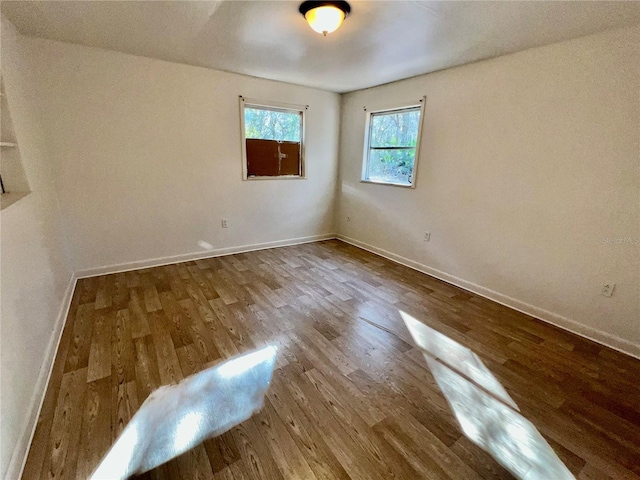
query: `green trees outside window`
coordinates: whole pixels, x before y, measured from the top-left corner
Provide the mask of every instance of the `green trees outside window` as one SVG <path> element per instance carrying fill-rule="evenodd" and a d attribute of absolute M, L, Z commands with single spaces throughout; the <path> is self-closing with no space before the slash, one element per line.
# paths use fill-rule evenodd
<path fill-rule="evenodd" d="M 415 168 L 416 150 L 420 128 L 421 107 L 417 106 L 399 110 L 371 113 L 369 120 L 368 145 L 365 161 L 363 180 L 382 183 L 388 183 L 409 186 L 413 185 L 413 177 Z"/>
<path fill-rule="evenodd" d="M 245 138 L 250 139 L 260 139 L 282 141 L 301 142 L 301 113 L 258 108 L 259 107 L 245 107 L 244 111 L 245 121 Z"/>

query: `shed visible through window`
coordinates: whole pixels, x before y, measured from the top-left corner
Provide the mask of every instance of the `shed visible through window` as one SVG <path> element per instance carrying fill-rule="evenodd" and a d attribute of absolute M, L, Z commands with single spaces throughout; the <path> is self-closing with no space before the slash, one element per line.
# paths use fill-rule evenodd
<path fill-rule="evenodd" d="M 279 106 L 274 104 L 268 105 L 251 103 L 242 99 L 243 146 L 244 160 L 243 170 L 245 179 L 282 177 L 297 178 L 304 178 L 304 150 L 303 145 L 305 108 L 291 108 Z"/>

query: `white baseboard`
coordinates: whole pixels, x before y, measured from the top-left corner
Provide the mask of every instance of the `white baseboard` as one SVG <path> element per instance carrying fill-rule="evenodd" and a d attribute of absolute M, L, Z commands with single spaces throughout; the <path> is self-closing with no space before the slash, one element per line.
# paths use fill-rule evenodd
<path fill-rule="evenodd" d="M 289 239 L 223 248 L 157 258 L 112 265 L 88 269 L 81 270 L 75 273 L 77 278 L 84 278 L 107 274 L 118 273 L 145 268 L 155 267 L 160 266 L 233 254 L 241 253 L 278 247 L 289 246 L 337 238 L 336 234 L 330 233 L 325 234 Z"/>
<path fill-rule="evenodd" d="M 70 307 L 73 294 L 77 280 L 76 274 L 72 274 L 64 295 L 56 321 L 48 344 L 31 399 L 29 412 L 20 436 L 13 451 L 5 477 L 6 480 L 12 480 L 21 478 L 26 462 L 29 449 L 37 426 L 37 422 L 42 408 L 47 387 L 49 383 L 60 342 Z"/>
<path fill-rule="evenodd" d="M 505 295 L 477 284 L 473 283 L 388 251 L 346 236 L 338 234 L 337 239 L 366 250 L 403 265 L 454 285 L 476 294 L 543 321 L 636 358 L 640 359 L 640 345 L 631 342 L 606 332 L 585 325 L 571 319 Z"/>

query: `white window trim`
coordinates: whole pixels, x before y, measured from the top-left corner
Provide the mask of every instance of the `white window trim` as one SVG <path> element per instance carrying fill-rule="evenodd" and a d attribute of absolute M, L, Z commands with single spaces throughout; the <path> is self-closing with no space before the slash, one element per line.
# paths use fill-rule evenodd
<path fill-rule="evenodd" d="M 306 143 L 305 138 L 307 105 L 301 105 L 252 99 L 240 96 L 239 103 L 241 134 L 242 162 L 242 179 L 251 181 L 258 180 L 306 180 L 305 155 Z M 302 113 L 301 141 L 300 175 L 280 176 L 266 176 L 248 177 L 247 164 L 245 119 L 244 110 L 245 106 L 252 107 L 265 108 L 287 112 Z"/>
<path fill-rule="evenodd" d="M 360 183 L 366 183 L 415 189 L 416 187 L 419 158 L 424 118 L 424 114 L 426 101 L 426 96 L 424 96 L 418 102 L 414 102 L 403 104 L 397 104 L 392 107 L 382 108 L 377 108 L 374 110 L 369 110 L 365 108 L 366 114 L 364 143 L 362 167 Z M 416 142 L 414 166 L 412 176 L 412 181 L 410 185 L 399 183 L 369 180 L 368 175 L 369 154 L 370 154 L 369 142 L 371 122 L 371 118 L 373 114 L 386 113 L 403 110 L 416 107 L 420 107 L 420 118 Z"/>

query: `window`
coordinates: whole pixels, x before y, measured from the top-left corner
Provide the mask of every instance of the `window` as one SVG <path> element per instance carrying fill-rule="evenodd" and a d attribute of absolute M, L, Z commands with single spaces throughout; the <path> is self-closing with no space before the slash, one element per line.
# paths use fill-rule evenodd
<path fill-rule="evenodd" d="M 304 122 L 306 107 L 288 106 L 251 101 L 247 99 L 241 98 L 241 111 L 243 142 L 243 179 L 276 178 L 304 178 Z"/>
<path fill-rule="evenodd" d="M 415 187 L 415 182 L 422 115 L 424 108 L 424 98 L 421 104 L 388 110 L 368 112 L 365 140 L 365 148 L 362 177 L 362 181 L 410 187 Z"/>

